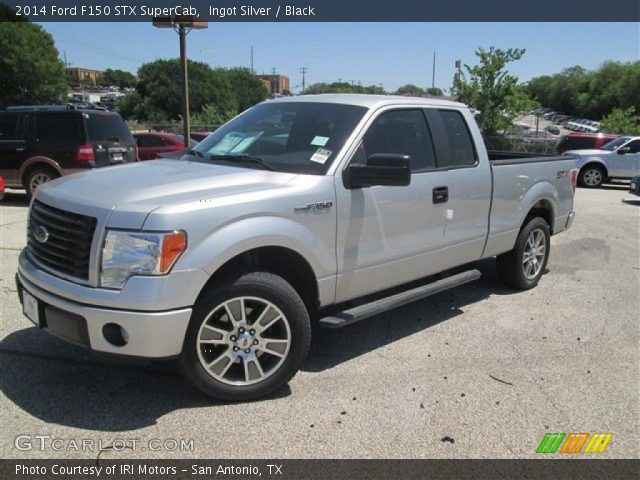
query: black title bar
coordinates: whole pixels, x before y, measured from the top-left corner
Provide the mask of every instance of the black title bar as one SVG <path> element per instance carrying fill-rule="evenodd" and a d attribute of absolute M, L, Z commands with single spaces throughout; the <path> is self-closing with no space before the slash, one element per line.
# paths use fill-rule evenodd
<path fill-rule="evenodd" d="M 387 0 L 163 0 L 0 0 L 21 15 L 28 17 L 31 21 L 92 22 L 137 21 L 149 22 L 156 16 L 193 15 L 202 21 L 219 22 L 454 22 L 640 22 L 640 3 L 635 0 Z"/>

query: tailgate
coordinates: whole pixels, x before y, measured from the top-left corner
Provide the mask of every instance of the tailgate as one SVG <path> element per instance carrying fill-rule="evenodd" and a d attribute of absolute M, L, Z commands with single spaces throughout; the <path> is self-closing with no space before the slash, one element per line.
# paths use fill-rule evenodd
<path fill-rule="evenodd" d="M 122 118 L 117 114 L 110 112 L 83 113 L 85 121 L 88 142 L 93 146 L 95 164 L 100 167 L 132 162 L 136 161 L 135 142 L 128 127 Z"/>

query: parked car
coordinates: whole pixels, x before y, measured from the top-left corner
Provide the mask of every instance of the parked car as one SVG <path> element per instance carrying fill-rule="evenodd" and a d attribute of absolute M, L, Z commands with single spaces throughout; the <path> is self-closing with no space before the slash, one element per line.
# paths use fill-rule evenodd
<path fill-rule="evenodd" d="M 564 153 L 578 158 L 579 178 L 579 184 L 584 187 L 595 188 L 610 180 L 628 180 L 634 177 L 640 169 L 640 137 L 622 136 L 604 145 L 598 150 L 572 150 Z"/>
<path fill-rule="evenodd" d="M 630 188 L 629 192 L 637 196 L 640 196 L 640 174 L 635 176 L 635 177 L 631 179 Z"/>
<path fill-rule="evenodd" d="M 152 160 L 160 158 L 160 154 L 174 152 L 181 150 L 185 148 L 183 135 L 161 132 L 135 132 L 133 136 L 137 145 L 139 158 L 141 161 L 148 160 Z M 195 146 L 198 143 L 194 140 L 190 140 L 189 147 Z"/>
<path fill-rule="evenodd" d="M 593 134 L 571 133 L 560 138 L 555 148 L 557 153 L 561 154 L 567 151 L 572 150 L 600 149 L 604 145 L 609 142 L 618 138 L 618 135 L 606 134 L 599 133 Z"/>
<path fill-rule="evenodd" d="M 3 177 L 0 176 L 0 200 L 4 199 L 5 191 L 4 181 Z"/>
<path fill-rule="evenodd" d="M 559 135 L 560 133 L 560 128 L 556 125 L 548 125 L 545 129 L 546 132 L 552 135 Z"/>
<path fill-rule="evenodd" d="M 210 135 L 213 132 L 191 132 L 190 134 L 190 138 L 198 142 L 200 142 Z"/>
<path fill-rule="evenodd" d="M 26 316 L 39 327 L 68 341 L 102 352 L 122 356 L 155 358 L 178 357 L 185 377 L 208 396 L 229 401 L 259 398 L 281 388 L 301 367 L 311 342 L 311 319 L 328 328 L 338 328 L 481 277 L 473 263 L 497 255 L 497 269 L 504 283 L 515 289 L 536 287 L 547 266 L 551 237 L 572 225 L 575 158 L 488 153 L 470 111 L 460 103 L 432 99 L 342 94 L 282 98 L 264 102 L 244 112 L 197 145 L 187 161 L 156 160 L 64 179 L 39 189 L 30 207 L 28 245 L 19 256 L 18 292 Z M 57 227 L 63 223 L 72 232 L 61 258 L 53 254 L 63 237 Z"/>
<path fill-rule="evenodd" d="M 4 177 L 6 186 L 12 188 L 24 188 L 30 197 L 39 185 L 64 175 L 84 170 L 131 162 L 136 160 L 135 143 L 129 129 L 121 117 L 117 113 L 76 108 L 64 105 L 52 105 L 50 106 L 33 106 L 11 107 L 0 111 L 0 151 L 3 161 L 0 167 L 0 175 Z"/>

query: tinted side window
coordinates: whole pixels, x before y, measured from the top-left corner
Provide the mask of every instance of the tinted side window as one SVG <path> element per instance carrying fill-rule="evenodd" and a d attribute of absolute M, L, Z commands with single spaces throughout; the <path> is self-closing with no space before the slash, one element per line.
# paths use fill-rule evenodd
<path fill-rule="evenodd" d="M 570 149 L 586 149 L 593 148 L 596 143 L 596 139 L 585 137 L 569 137 L 564 147 Z"/>
<path fill-rule="evenodd" d="M 17 131 L 19 115 L 15 114 L 2 114 L 0 117 L 0 141 L 7 141 L 14 140 L 18 139 Z"/>
<path fill-rule="evenodd" d="M 152 147 L 165 146 L 165 142 L 162 137 L 159 137 L 151 135 L 141 135 L 135 137 L 136 144 L 140 147 Z"/>
<path fill-rule="evenodd" d="M 106 113 L 88 114 L 83 114 L 86 120 L 87 129 L 89 140 L 96 141 L 112 141 L 129 142 L 133 140 L 130 130 L 122 118 L 118 114 Z"/>
<path fill-rule="evenodd" d="M 62 114 L 52 113 L 45 113 L 36 115 L 36 126 L 37 138 L 39 142 L 63 142 L 68 143 L 72 142 L 79 143 L 82 141 L 82 137 L 81 124 L 79 115 Z"/>
<path fill-rule="evenodd" d="M 477 161 L 474 145 L 466 123 L 460 112 L 449 110 L 438 110 L 444 129 L 445 136 L 448 144 L 448 154 L 442 158 L 438 157 L 438 167 L 446 167 L 473 166 Z"/>
<path fill-rule="evenodd" d="M 395 154 L 410 155 L 412 171 L 417 171 L 435 168 L 435 156 L 430 134 L 423 112 L 419 110 L 398 110 L 384 113 L 379 116 L 370 127 L 364 137 L 363 144 L 367 156 L 375 154 Z"/>
<path fill-rule="evenodd" d="M 634 140 L 627 145 L 630 149 L 630 153 L 636 153 L 640 152 L 640 140 Z"/>

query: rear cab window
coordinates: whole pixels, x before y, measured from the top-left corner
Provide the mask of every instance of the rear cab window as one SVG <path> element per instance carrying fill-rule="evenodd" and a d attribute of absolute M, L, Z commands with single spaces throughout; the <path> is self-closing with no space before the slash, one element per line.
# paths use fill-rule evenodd
<path fill-rule="evenodd" d="M 473 139 L 466 121 L 460 111 L 443 109 L 427 108 L 425 112 L 433 135 L 436 152 L 437 168 L 447 169 L 456 168 L 475 167 L 478 163 L 478 156 Z"/>

